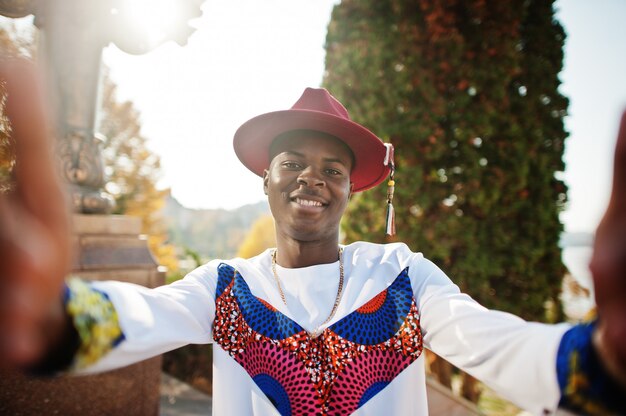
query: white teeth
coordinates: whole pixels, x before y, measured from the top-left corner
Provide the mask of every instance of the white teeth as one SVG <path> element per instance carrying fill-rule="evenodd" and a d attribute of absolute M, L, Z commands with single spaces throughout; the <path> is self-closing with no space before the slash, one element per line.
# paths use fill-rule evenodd
<path fill-rule="evenodd" d="M 301 205 L 308 206 L 321 207 L 322 205 L 322 203 L 317 201 L 310 200 L 298 198 L 296 198 L 296 203 L 300 204 Z"/>

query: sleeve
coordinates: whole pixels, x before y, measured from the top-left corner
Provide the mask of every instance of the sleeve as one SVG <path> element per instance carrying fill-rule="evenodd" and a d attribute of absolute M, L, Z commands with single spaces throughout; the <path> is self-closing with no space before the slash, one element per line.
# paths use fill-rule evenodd
<path fill-rule="evenodd" d="M 425 346 L 463 370 L 477 378 L 514 403 L 534 414 L 551 414 L 556 410 L 561 395 L 556 373 L 557 352 L 564 333 L 570 327 L 566 324 L 552 325 L 527 322 L 511 314 L 486 309 L 467 295 L 462 293 L 438 267 L 420 256 L 409 269 L 420 313 L 420 321 Z"/>
<path fill-rule="evenodd" d="M 71 372 L 92 373 L 110 370 L 132 364 L 188 344 L 203 344 L 212 342 L 212 326 L 215 314 L 216 267 L 214 263 L 208 263 L 172 284 L 152 289 L 129 283 L 110 281 L 83 282 L 77 285 L 69 282 L 70 293 L 66 301 L 66 306 L 81 340 L 81 344 L 72 364 Z"/>
<path fill-rule="evenodd" d="M 563 408 L 579 413 L 591 415 L 626 414 L 626 403 L 623 399 L 625 392 L 622 386 L 612 379 L 604 369 L 593 346 L 592 337 L 597 321 L 576 325 L 565 333 L 559 347 L 557 358 L 557 373 L 562 395 L 559 405 Z"/>

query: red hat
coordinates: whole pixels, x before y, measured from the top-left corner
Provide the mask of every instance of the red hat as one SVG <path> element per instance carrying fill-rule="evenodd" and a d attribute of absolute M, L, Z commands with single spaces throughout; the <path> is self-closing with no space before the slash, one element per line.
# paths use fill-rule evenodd
<path fill-rule="evenodd" d="M 235 152 L 242 163 L 250 170 L 259 176 L 269 167 L 270 161 L 269 149 L 271 144 L 276 137 L 284 133 L 295 130 L 315 130 L 332 135 L 344 142 L 353 152 L 355 162 L 351 172 L 351 180 L 354 192 L 364 191 L 375 186 L 384 180 L 390 172 L 393 154 L 393 146 L 384 143 L 375 135 L 364 127 L 350 120 L 348 113 L 344 106 L 325 89 L 306 88 L 299 100 L 288 110 L 278 111 L 262 114 L 247 121 L 236 131 L 233 143 Z"/>

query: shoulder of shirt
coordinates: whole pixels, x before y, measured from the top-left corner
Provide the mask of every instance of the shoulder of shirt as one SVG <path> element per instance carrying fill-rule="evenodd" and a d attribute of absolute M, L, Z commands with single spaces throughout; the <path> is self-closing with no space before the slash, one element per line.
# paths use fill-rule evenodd
<path fill-rule="evenodd" d="M 394 243 L 380 244 L 365 242 L 356 242 L 345 246 L 344 251 L 344 255 L 347 263 L 351 264 L 355 271 L 362 270 L 380 270 L 381 273 L 390 274 L 397 274 L 404 269 L 408 267 L 413 273 L 424 264 L 424 256 L 418 252 L 413 252 L 405 243 Z"/>
<path fill-rule="evenodd" d="M 361 256 L 367 254 L 368 256 L 383 257 L 394 256 L 399 258 L 416 257 L 423 257 L 421 253 L 413 252 L 406 244 L 401 242 L 393 243 L 386 243 L 382 244 L 360 241 L 344 246 L 344 251 L 355 256 Z"/>
<path fill-rule="evenodd" d="M 214 259 L 199 267 L 190 273 L 207 276 L 215 276 L 219 267 L 223 265 L 227 265 L 236 269 L 241 272 L 254 273 L 263 270 L 269 270 L 271 263 L 271 251 L 274 249 L 268 249 L 258 255 L 250 258 L 245 258 L 237 257 L 229 259 Z"/>
<path fill-rule="evenodd" d="M 215 271 L 220 265 L 225 264 L 236 268 L 240 265 L 249 264 L 247 265 L 253 266 L 263 262 L 264 261 L 269 261 L 271 252 L 272 249 L 268 249 L 256 256 L 249 258 L 245 258 L 237 257 L 229 259 L 213 259 L 204 264 L 199 266 L 188 274 L 205 273 L 209 270 Z"/>

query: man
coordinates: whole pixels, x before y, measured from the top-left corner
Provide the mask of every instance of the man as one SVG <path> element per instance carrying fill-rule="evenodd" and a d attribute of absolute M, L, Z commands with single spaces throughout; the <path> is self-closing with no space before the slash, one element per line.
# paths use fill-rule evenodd
<path fill-rule="evenodd" d="M 423 348 L 428 347 L 535 414 L 550 414 L 559 404 L 585 412 L 624 410 L 618 400 L 626 384 L 619 384 L 626 373 L 624 260 L 626 212 L 626 123 L 624 119 L 617 146 L 613 195 L 604 220 L 598 230 L 593 265 L 600 319 L 597 324 L 573 327 L 528 323 L 509 314 L 486 310 L 464 294 L 432 263 L 402 244 L 378 245 L 360 242 L 344 246 L 339 243 L 339 223 L 351 194 L 371 188 L 384 180 L 391 169 L 391 151 L 374 134 L 349 119 L 346 109 L 325 90 L 308 88 L 292 109 L 257 116 L 240 127 L 233 140 L 239 159 L 252 171 L 261 176 L 276 225 L 277 246 L 252 259 L 213 260 L 171 285 L 152 290 L 119 282 L 83 282 L 71 279 L 64 288 L 63 279 L 69 269 L 67 218 L 48 149 L 41 107 L 27 75 L 3 68 L 9 91 L 7 109 L 13 125 L 18 160 L 16 191 L 0 200 L 2 301 L 1 326 L 3 363 L 52 371 L 70 364 L 76 371 L 95 372 L 126 365 L 189 343 L 214 343 L 214 410 L 216 414 L 361 414 L 427 414 Z M 19 216 L 20 232 L 12 225 Z"/>

